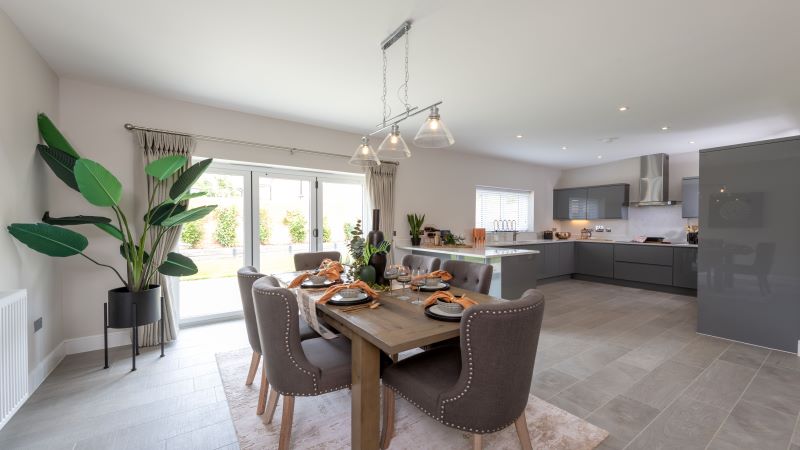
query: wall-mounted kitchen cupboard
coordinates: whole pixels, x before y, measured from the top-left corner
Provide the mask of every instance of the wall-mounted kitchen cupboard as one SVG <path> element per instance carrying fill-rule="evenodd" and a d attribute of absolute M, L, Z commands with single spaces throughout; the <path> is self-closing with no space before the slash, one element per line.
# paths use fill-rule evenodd
<path fill-rule="evenodd" d="M 699 217 L 699 177 L 687 177 L 682 179 L 682 218 L 695 218 Z"/>
<path fill-rule="evenodd" d="M 630 184 L 614 184 L 610 185 L 594 186 L 578 188 L 555 189 L 553 196 L 553 215 L 555 220 L 568 220 L 627 219 Z"/>

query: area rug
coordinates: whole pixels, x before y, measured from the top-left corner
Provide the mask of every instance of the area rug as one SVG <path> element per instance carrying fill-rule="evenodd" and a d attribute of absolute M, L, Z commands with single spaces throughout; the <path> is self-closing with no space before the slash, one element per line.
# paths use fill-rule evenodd
<path fill-rule="evenodd" d="M 216 354 L 224 390 L 230 409 L 241 449 L 268 449 L 277 448 L 280 427 L 282 399 L 279 403 L 272 424 L 266 424 L 255 413 L 259 388 L 257 380 L 250 387 L 244 384 L 250 361 L 251 353 L 249 348 Z M 290 448 L 299 449 L 337 450 L 350 448 L 350 390 L 344 390 L 315 397 L 296 397 Z M 590 450 L 598 446 L 609 434 L 605 431 L 530 394 L 526 411 L 527 419 L 534 449 L 571 450 Z M 437 422 L 400 397 L 396 397 L 396 433 L 391 443 L 390 449 L 472 449 L 471 435 L 445 426 Z M 513 425 L 501 431 L 483 436 L 484 449 L 503 450 L 518 450 L 520 445 Z"/>

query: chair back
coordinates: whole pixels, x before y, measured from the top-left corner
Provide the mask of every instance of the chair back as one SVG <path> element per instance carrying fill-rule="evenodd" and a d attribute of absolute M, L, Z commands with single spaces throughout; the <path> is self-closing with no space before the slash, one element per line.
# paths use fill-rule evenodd
<path fill-rule="evenodd" d="M 442 263 L 441 269 L 450 273 L 453 277 L 449 283 L 453 286 L 472 291 L 475 291 L 484 294 L 488 294 L 490 289 L 492 277 L 493 269 L 492 265 L 456 260 L 447 260 Z"/>
<path fill-rule="evenodd" d="M 407 254 L 402 259 L 402 265 L 411 268 L 411 270 L 423 270 L 429 273 L 434 271 L 439 270 L 441 262 L 440 258 L 428 256 Z"/>
<path fill-rule="evenodd" d="M 520 299 L 506 302 L 473 306 L 466 311 L 461 321 L 461 372 L 458 382 L 439 397 L 440 412 L 444 422 L 477 432 L 488 433 L 504 428 L 515 421 L 525 409 L 528 399 L 544 309 L 544 296 L 539 290 L 528 289 Z"/>
<path fill-rule="evenodd" d="M 253 302 L 252 286 L 256 281 L 266 275 L 259 272 L 254 266 L 244 266 L 237 271 L 237 275 L 241 298 L 246 329 L 250 345 L 253 351 L 259 354 L 261 353 L 261 349 Z"/>
<path fill-rule="evenodd" d="M 300 253 L 294 254 L 294 258 L 295 270 L 300 271 L 317 269 L 324 259 L 330 259 L 336 261 L 340 261 L 341 255 L 339 251 L 325 251 L 321 252 L 316 252 Z"/>
<path fill-rule="evenodd" d="M 274 277 L 266 276 L 255 282 L 253 286 L 254 307 L 261 345 L 262 355 L 266 364 L 267 375 L 270 385 L 278 392 L 285 395 L 309 395 L 315 393 L 321 370 L 309 362 L 302 348 L 299 330 L 299 314 L 297 302 L 294 293 L 287 289 L 279 287 L 279 282 Z"/>

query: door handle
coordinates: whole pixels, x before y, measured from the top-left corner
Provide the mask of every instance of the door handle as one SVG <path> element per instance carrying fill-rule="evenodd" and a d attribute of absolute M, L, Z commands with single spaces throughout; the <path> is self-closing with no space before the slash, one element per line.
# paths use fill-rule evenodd
<path fill-rule="evenodd" d="M 318 230 L 316 227 L 312 232 L 312 236 L 316 238 L 317 236 L 318 238 Z"/>

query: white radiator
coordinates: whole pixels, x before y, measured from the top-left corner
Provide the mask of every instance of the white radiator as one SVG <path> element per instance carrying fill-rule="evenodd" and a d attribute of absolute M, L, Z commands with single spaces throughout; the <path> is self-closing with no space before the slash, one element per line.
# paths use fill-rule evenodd
<path fill-rule="evenodd" d="M 22 405 L 29 396 L 28 373 L 27 300 L 26 291 L 22 290 L 15 291 L 0 291 L 0 430 L 9 421 L 12 416 Z"/>

